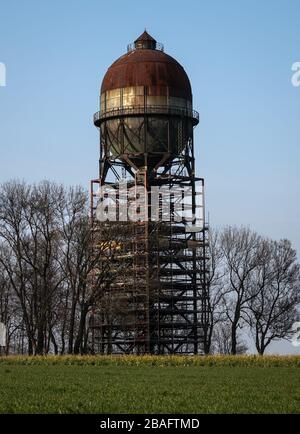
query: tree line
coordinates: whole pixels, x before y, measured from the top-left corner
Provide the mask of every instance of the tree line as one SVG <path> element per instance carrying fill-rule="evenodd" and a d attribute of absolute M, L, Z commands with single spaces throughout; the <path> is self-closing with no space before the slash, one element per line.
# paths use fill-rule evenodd
<path fill-rule="evenodd" d="M 207 286 L 208 300 L 208 314 L 206 318 L 204 330 L 205 338 L 205 353 L 215 352 L 235 354 L 245 352 L 247 348 L 245 337 L 251 338 L 261 356 L 273 341 L 290 338 L 292 331 L 292 325 L 299 319 L 300 285 L 300 269 L 296 253 L 289 240 L 284 239 L 277 241 L 259 235 L 248 228 L 227 227 L 219 231 L 211 231 L 209 243 L 210 269 Z"/>
<path fill-rule="evenodd" d="M 0 188 L 0 321 L 7 326 L 7 345 L 6 352 L 37 354 L 53 353 L 58 354 L 75 354 L 88 352 L 88 314 L 100 295 L 98 289 L 105 281 L 109 281 L 109 268 L 104 263 L 99 273 L 93 275 L 92 282 L 90 276 L 99 265 L 102 249 L 92 250 L 92 232 L 88 214 L 88 194 L 80 187 L 69 188 L 45 181 L 35 185 L 29 185 L 24 182 L 13 181 L 3 184 Z"/>
<path fill-rule="evenodd" d="M 7 326 L 7 340 L 6 353 L 35 354 L 77 354 L 90 352 L 89 341 L 89 316 L 94 306 L 101 301 L 101 288 L 108 286 L 114 277 L 109 267 L 109 261 L 101 262 L 102 253 L 114 255 L 109 243 L 117 238 L 117 234 L 106 233 L 107 239 L 97 250 L 92 248 L 93 231 L 89 219 L 89 198 L 87 192 L 80 187 L 67 187 L 46 181 L 33 185 L 18 181 L 11 181 L 0 185 L 0 321 Z M 259 354 L 263 354 L 272 341 L 290 337 L 292 324 L 298 319 L 300 269 L 295 251 L 288 240 L 275 241 L 261 236 L 247 228 L 226 227 L 221 230 L 211 230 L 208 251 L 208 261 L 209 271 L 205 288 L 208 301 L 206 314 L 204 318 L 204 353 L 240 353 L 246 351 L 245 336 L 251 336 Z"/>

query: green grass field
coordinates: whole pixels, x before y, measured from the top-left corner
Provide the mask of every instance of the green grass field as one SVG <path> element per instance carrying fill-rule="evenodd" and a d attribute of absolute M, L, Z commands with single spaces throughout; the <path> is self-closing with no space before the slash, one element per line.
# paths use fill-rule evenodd
<path fill-rule="evenodd" d="M 300 358 L 253 358 L 211 357 L 207 358 L 151 357 L 140 358 L 136 357 L 113 358 L 89 357 L 83 358 L 75 357 L 53 358 L 0 358 L 0 413 L 226 413 L 300 413 Z"/>

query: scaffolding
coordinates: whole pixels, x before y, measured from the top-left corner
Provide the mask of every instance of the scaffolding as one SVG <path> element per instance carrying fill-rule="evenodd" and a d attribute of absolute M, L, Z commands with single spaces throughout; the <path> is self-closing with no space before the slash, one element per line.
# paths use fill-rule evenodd
<path fill-rule="evenodd" d="M 198 354 L 203 351 L 203 324 L 207 319 L 207 299 L 206 286 L 208 269 L 207 264 L 208 228 L 205 223 L 204 194 L 204 179 L 195 177 L 193 147 L 193 143 L 191 139 L 181 153 L 172 159 L 162 155 L 157 169 L 148 171 L 146 164 L 134 171 L 128 155 L 116 157 L 105 155 L 100 163 L 104 177 L 91 181 L 91 212 L 95 249 L 107 241 L 108 236 L 113 244 L 113 251 L 104 251 L 102 260 L 110 267 L 111 282 L 98 289 L 102 294 L 90 317 L 91 345 L 95 353 L 108 354 Z M 99 187 L 105 185 L 116 192 L 115 201 L 116 221 L 99 222 L 96 217 L 99 200 Z M 119 184 L 123 181 L 126 174 L 126 193 L 127 209 L 131 209 L 131 221 L 120 221 L 124 198 L 120 193 Z M 153 186 L 168 194 L 159 193 L 155 219 L 152 211 Z M 183 205 L 179 194 L 175 195 L 176 190 L 189 192 L 188 199 Z M 141 190 L 145 192 L 143 202 L 135 202 Z M 177 212 L 185 207 L 184 219 Z M 115 179 L 108 182 L 110 170 Z M 110 168 L 104 170 L 105 165 Z"/>

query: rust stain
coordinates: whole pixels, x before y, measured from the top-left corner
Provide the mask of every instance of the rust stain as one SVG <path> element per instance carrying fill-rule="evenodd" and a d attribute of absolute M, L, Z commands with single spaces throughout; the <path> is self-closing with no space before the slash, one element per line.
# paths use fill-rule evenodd
<path fill-rule="evenodd" d="M 111 65 L 104 77 L 101 88 L 101 93 L 109 90 L 132 86 L 143 86 L 148 87 L 152 95 L 166 95 L 183 98 L 192 101 L 192 93 L 189 79 L 183 67 L 173 58 L 162 51 L 150 49 L 137 49 L 122 56 Z"/>

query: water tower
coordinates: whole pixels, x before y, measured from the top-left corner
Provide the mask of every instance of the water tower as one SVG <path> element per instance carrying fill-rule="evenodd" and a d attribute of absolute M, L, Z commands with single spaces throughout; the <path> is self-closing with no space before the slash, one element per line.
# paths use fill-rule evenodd
<path fill-rule="evenodd" d="M 163 46 L 145 31 L 134 43 L 128 46 L 127 52 L 111 65 L 103 78 L 100 94 L 100 111 L 94 115 L 94 123 L 100 132 L 100 177 L 92 181 L 91 195 L 92 201 L 91 209 L 95 250 L 107 242 L 107 232 L 115 251 L 106 257 L 104 249 L 103 264 L 111 269 L 111 282 L 102 285 L 90 321 L 93 350 L 100 353 L 167 354 L 198 353 L 202 351 L 202 329 L 206 313 L 206 260 L 207 232 L 204 219 L 204 180 L 195 176 L 193 129 L 199 122 L 199 115 L 193 108 L 191 85 L 188 77 L 182 66 L 173 58 L 165 53 Z M 115 221 L 99 222 L 96 215 L 99 199 L 98 187 L 106 187 L 116 191 L 115 200 L 117 212 Z M 125 192 L 127 210 L 137 218 L 133 221 L 124 217 L 124 191 L 121 198 L 119 182 L 126 182 Z M 182 190 L 187 191 L 184 201 L 179 203 L 179 208 L 184 208 L 184 218 L 178 218 L 178 193 Z M 157 206 L 153 215 L 153 191 L 156 191 Z M 141 206 L 140 191 L 145 192 Z M 189 211 L 192 218 L 186 217 Z"/>

